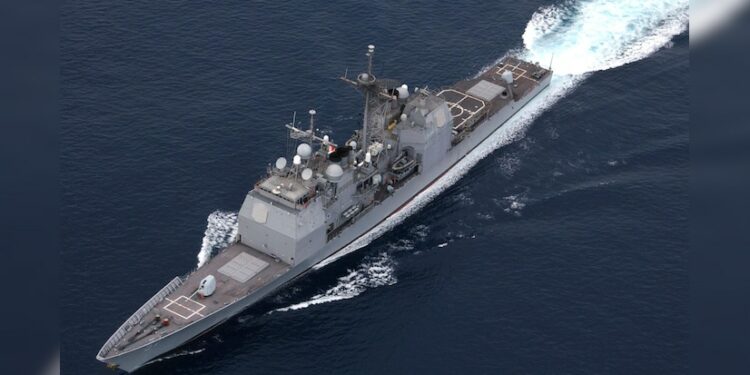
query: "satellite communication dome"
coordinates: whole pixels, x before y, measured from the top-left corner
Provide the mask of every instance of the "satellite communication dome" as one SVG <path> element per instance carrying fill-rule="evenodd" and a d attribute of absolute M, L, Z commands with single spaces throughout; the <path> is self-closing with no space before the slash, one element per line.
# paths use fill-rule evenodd
<path fill-rule="evenodd" d="M 303 180 L 307 181 L 311 179 L 313 175 L 313 173 L 312 169 L 308 168 L 306 168 L 301 172 L 301 176 Z"/>
<path fill-rule="evenodd" d="M 328 180 L 332 182 L 339 182 L 344 173 L 342 167 L 337 164 L 330 164 L 326 169 L 325 174 Z"/>
<path fill-rule="evenodd" d="M 276 161 L 275 163 L 275 167 L 280 170 L 284 169 L 285 168 L 287 164 L 287 160 L 283 157 L 279 157 Z"/>
<path fill-rule="evenodd" d="M 296 165 L 300 165 L 301 163 L 301 159 L 300 155 L 295 155 L 293 158 L 293 164 Z"/>
<path fill-rule="evenodd" d="M 297 153 L 301 158 L 305 160 L 309 159 L 312 154 L 312 149 L 310 145 L 306 143 L 301 143 L 297 148 Z"/>
<path fill-rule="evenodd" d="M 402 84 L 401 86 L 396 89 L 397 90 L 399 99 L 404 99 L 408 98 L 409 94 L 408 86 L 406 84 Z"/>
<path fill-rule="evenodd" d="M 513 82 L 513 74 L 511 71 L 505 70 L 502 74 L 501 76 L 503 80 L 509 84 L 512 84 Z"/>
<path fill-rule="evenodd" d="M 361 84 L 366 85 L 371 85 L 375 82 L 375 78 L 373 75 L 366 73 L 362 72 L 364 73 L 360 73 L 357 77 L 357 81 Z"/>

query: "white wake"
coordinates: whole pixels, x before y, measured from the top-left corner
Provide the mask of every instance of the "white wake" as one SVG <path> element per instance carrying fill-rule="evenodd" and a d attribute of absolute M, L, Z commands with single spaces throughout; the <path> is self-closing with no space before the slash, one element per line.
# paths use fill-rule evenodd
<path fill-rule="evenodd" d="M 525 49 L 524 57 L 532 61 L 537 61 L 546 66 L 551 60 L 553 69 L 557 75 L 579 75 L 613 68 L 642 59 L 668 44 L 674 36 L 687 31 L 689 0 L 590 0 L 588 1 L 565 2 L 561 5 L 543 7 L 533 15 L 522 36 Z"/>
<path fill-rule="evenodd" d="M 188 350 L 184 350 L 167 355 L 168 356 L 159 357 L 146 363 L 145 365 L 161 362 L 167 360 L 173 359 L 178 357 L 194 355 L 200 354 L 206 350 L 205 348 L 201 348 L 193 351 Z"/>
<path fill-rule="evenodd" d="M 297 310 L 324 303 L 353 298 L 365 291 L 366 289 L 395 284 L 397 280 L 394 273 L 394 267 L 392 258 L 386 252 L 382 252 L 374 257 L 367 257 L 357 269 L 350 270 L 348 274 L 339 278 L 336 285 L 323 293 L 314 296 L 307 301 L 274 310 L 275 311 L 284 311 Z"/>
<path fill-rule="evenodd" d="M 238 231 L 237 213 L 233 212 L 215 211 L 208 216 L 207 221 L 207 227 L 205 231 L 200 252 L 197 255 L 199 268 L 209 260 L 213 254 L 229 245 L 236 239 Z"/>

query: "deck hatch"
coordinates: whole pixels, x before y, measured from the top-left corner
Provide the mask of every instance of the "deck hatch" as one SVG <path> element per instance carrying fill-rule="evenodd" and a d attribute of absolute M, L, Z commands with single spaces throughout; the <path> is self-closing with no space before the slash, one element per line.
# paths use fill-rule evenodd
<path fill-rule="evenodd" d="M 220 268 L 218 270 L 219 273 L 226 275 L 239 282 L 244 283 L 256 275 L 268 266 L 268 263 L 257 258 L 247 253 L 243 252 L 236 256 L 230 261 Z"/>
<path fill-rule="evenodd" d="M 480 98 L 486 101 L 490 101 L 496 97 L 500 94 L 505 90 L 503 87 L 493 83 L 486 80 L 481 80 L 478 82 L 468 90 L 467 89 L 467 94 Z"/>

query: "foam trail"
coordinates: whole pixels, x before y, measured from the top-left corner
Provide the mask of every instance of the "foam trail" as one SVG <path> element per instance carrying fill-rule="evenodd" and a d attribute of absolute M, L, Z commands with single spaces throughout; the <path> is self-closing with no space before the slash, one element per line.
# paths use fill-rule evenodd
<path fill-rule="evenodd" d="M 147 365 L 168 360 L 179 357 L 191 355 L 195 355 L 201 353 L 206 350 L 205 348 L 201 348 L 196 350 L 191 351 L 187 350 L 183 350 L 163 357 L 160 357 L 146 363 L 146 365 Z"/>
<path fill-rule="evenodd" d="M 553 59 L 552 67 L 556 74 L 567 75 L 579 75 L 591 72 L 613 68 L 642 59 L 668 44 L 673 37 L 687 30 L 689 0 L 589 0 L 589 1 L 565 2 L 560 5 L 543 7 L 533 15 L 522 36 L 526 51 L 523 56 L 533 61 L 537 61 L 545 65 Z"/>
<path fill-rule="evenodd" d="M 525 49 L 518 54 L 523 58 L 540 62 L 547 60 L 554 54 L 554 75 L 549 87 L 541 93 L 429 188 L 419 194 L 404 208 L 331 257 L 316 265 L 317 270 L 352 252 L 365 246 L 404 220 L 458 180 L 475 164 L 498 148 L 522 138 L 533 120 L 576 87 L 593 71 L 609 69 L 642 59 L 668 44 L 674 36 L 686 31 L 688 22 L 688 1 L 593 0 L 570 3 L 560 6 L 543 7 L 533 15 L 523 35 Z"/>
<path fill-rule="evenodd" d="M 369 288 L 395 284 L 397 280 L 394 274 L 394 268 L 392 259 L 387 253 L 383 252 L 375 257 L 366 258 L 364 262 L 356 270 L 350 270 L 348 274 L 339 278 L 337 284 L 323 293 L 314 296 L 307 301 L 274 310 L 274 311 L 286 311 L 303 309 L 315 305 L 352 298 L 357 296 Z"/>
<path fill-rule="evenodd" d="M 207 227 L 203 237 L 201 249 L 197 256 L 199 268 L 208 261 L 215 252 L 226 247 L 236 239 L 238 230 L 237 213 L 233 212 L 215 211 L 208 216 L 207 221 Z"/>

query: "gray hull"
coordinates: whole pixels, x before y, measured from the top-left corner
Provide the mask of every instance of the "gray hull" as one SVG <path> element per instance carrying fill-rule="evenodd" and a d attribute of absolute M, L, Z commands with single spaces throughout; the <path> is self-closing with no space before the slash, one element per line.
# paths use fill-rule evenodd
<path fill-rule="evenodd" d="M 216 311 L 193 323 L 138 348 L 107 358 L 98 357 L 99 360 L 109 363 L 116 363 L 119 368 L 130 372 L 142 367 L 150 361 L 192 340 L 227 320 L 271 294 L 312 268 L 317 264 L 332 256 L 406 206 L 412 199 L 438 179 L 476 147 L 498 129 L 516 113 L 549 85 L 551 75 L 547 75 L 528 93 L 514 103 L 503 108 L 484 121 L 459 143 L 452 147 L 445 157 L 433 168 L 420 172 L 401 188 L 395 191 L 392 196 L 373 208 L 340 233 L 323 247 L 304 261 L 294 266 L 273 281 L 250 294 Z"/>

